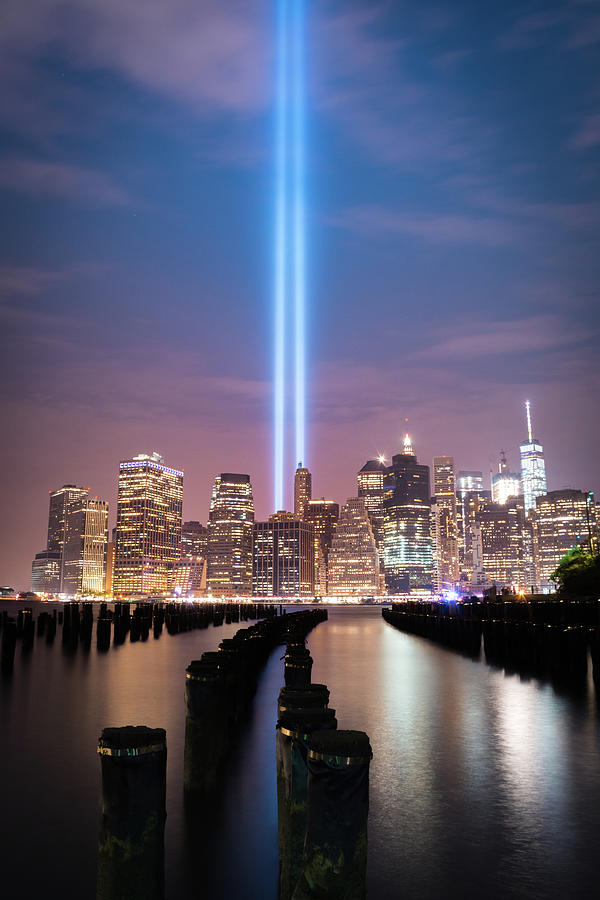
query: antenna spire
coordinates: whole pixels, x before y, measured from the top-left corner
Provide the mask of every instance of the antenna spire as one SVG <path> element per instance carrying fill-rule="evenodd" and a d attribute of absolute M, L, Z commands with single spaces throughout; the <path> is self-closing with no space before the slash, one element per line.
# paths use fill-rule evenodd
<path fill-rule="evenodd" d="M 527 423 L 528 437 L 529 443 L 533 443 L 533 438 L 531 418 L 531 405 L 529 400 L 525 401 Z"/>

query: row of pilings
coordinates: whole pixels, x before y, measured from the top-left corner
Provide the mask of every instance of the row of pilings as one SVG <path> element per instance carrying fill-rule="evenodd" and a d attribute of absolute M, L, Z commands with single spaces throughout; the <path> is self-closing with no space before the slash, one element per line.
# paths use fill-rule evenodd
<path fill-rule="evenodd" d="M 475 658 L 480 657 L 482 638 L 486 662 L 508 670 L 577 686 L 586 682 L 588 667 L 588 652 L 591 656 L 595 684 L 600 687 L 600 602 L 593 600 L 562 600 L 507 601 L 473 600 L 459 603 L 445 602 L 402 601 L 393 603 L 391 609 L 384 608 L 381 613 L 387 622 L 401 630 L 431 640 Z"/>
<path fill-rule="evenodd" d="M 271 604 L 240 603 L 174 602 L 115 602 L 112 610 L 107 603 L 100 603 L 95 629 L 96 645 L 99 652 L 107 652 L 111 646 L 118 646 L 126 642 L 148 641 L 150 634 L 157 640 L 164 630 L 171 635 L 215 626 L 276 616 L 277 607 Z M 36 619 L 30 606 L 19 609 L 16 620 L 5 611 L 0 616 L 0 669 L 5 676 L 12 673 L 17 645 L 20 641 L 23 654 L 28 654 L 33 649 L 35 640 L 44 640 L 47 645 L 52 645 L 59 633 L 64 652 L 68 654 L 76 651 L 79 645 L 85 650 L 91 649 L 94 632 L 94 604 L 90 602 L 68 602 L 60 608 L 55 606 L 51 611 L 40 611 Z"/>
<path fill-rule="evenodd" d="M 103 729 L 98 746 L 102 776 L 102 810 L 98 859 L 97 900 L 164 900 L 164 830 L 166 818 L 166 732 L 162 729 L 128 726 Z M 273 607 L 273 614 L 251 626 L 239 629 L 233 637 L 222 641 L 217 651 L 204 653 L 200 659 L 192 661 L 185 671 L 185 695 L 186 715 L 183 769 L 186 805 L 197 808 L 200 815 L 215 801 L 225 761 L 243 733 L 241 726 L 248 713 L 260 673 L 271 652 L 286 641 L 289 629 L 305 635 L 328 616 L 326 610 L 308 610 L 278 617 Z"/>
<path fill-rule="evenodd" d="M 329 691 L 326 685 L 311 683 L 312 659 L 301 634 L 290 629 L 285 657 L 284 677 L 286 682 L 279 695 L 276 744 L 279 858 L 280 865 L 279 900 L 308 900 L 344 898 L 348 900 L 363 900 L 366 895 L 367 832 L 369 793 L 369 769 L 372 753 L 368 736 L 363 732 L 338 730 L 335 710 L 329 707 Z"/>

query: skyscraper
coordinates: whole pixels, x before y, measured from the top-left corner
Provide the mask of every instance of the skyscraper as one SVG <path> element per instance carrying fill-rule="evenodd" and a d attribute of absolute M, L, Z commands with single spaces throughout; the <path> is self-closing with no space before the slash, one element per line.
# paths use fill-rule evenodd
<path fill-rule="evenodd" d="M 383 496 L 384 478 L 386 470 L 385 461 L 381 458 L 368 460 L 357 474 L 358 496 L 364 500 L 377 546 L 380 547 L 382 536 L 383 514 Z"/>
<path fill-rule="evenodd" d="M 521 478 L 518 473 L 511 473 L 508 461 L 504 450 L 501 450 L 497 473 L 492 476 L 492 500 L 494 503 L 505 504 L 509 498 L 522 495 L 522 489 Z"/>
<path fill-rule="evenodd" d="M 108 538 L 108 502 L 85 496 L 71 506 L 67 513 L 65 525 L 65 539 L 62 562 L 62 591 L 73 596 L 80 595 L 103 594 L 105 589 L 106 562 Z"/>
<path fill-rule="evenodd" d="M 525 586 L 524 554 L 524 524 L 525 520 L 522 500 L 513 498 L 504 504 L 488 503 L 481 507 L 476 514 L 476 527 L 473 533 L 480 537 L 481 547 L 472 549 L 474 553 L 481 556 L 481 562 L 487 583 L 495 586 L 499 589 L 516 586 L 520 588 Z"/>
<path fill-rule="evenodd" d="M 308 468 L 302 467 L 301 461 L 295 473 L 294 482 L 294 514 L 296 518 L 302 520 L 305 516 L 306 507 L 312 496 L 312 477 Z"/>
<path fill-rule="evenodd" d="M 60 569 L 61 557 L 60 553 L 44 550 L 36 555 L 32 563 L 31 586 L 31 590 L 36 593 L 47 593 L 53 595 L 59 592 L 60 588 Z"/>
<path fill-rule="evenodd" d="M 206 590 L 207 560 L 207 528 L 195 519 L 182 523 L 181 552 L 181 557 L 175 567 L 174 584 L 174 591 L 186 597 L 196 597 L 203 596 Z"/>
<path fill-rule="evenodd" d="M 328 591 L 327 576 L 327 569 L 329 552 L 339 517 L 339 503 L 322 498 L 318 500 L 310 500 L 306 509 L 305 520 L 312 523 L 314 528 L 315 568 L 315 592 L 320 596 L 326 595 Z"/>
<path fill-rule="evenodd" d="M 434 512 L 437 567 L 438 589 L 454 589 L 458 583 L 459 574 L 457 507 L 456 482 L 453 457 L 445 456 L 433 457 L 434 487 L 435 503 Z"/>
<path fill-rule="evenodd" d="M 174 567 L 180 557 L 183 489 L 183 472 L 166 466 L 162 457 L 155 452 L 151 454 L 143 453 L 120 463 L 119 472 L 114 579 L 114 594 L 128 596 L 165 593 L 171 590 Z"/>
<path fill-rule="evenodd" d="M 465 587 L 470 584 L 479 584 L 478 578 L 474 578 L 473 548 L 472 543 L 473 528 L 477 511 L 486 503 L 491 501 L 491 492 L 484 489 L 484 479 L 482 471 L 459 471 L 457 478 L 457 513 L 458 535 L 459 568 L 461 582 Z"/>
<path fill-rule="evenodd" d="M 339 596 L 371 596 L 379 593 L 379 557 L 372 528 L 364 498 L 349 498 L 342 508 L 329 553 L 328 564 L 328 593 Z"/>
<path fill-rule="evenodd" d="M 47 550 L 53 553 L 58 553 L 60 557 L 59 591 L 63 591 L 63 553 L 65 544 L 68 538 L 69 523 L 72 523 L 71 514 L 89 494 L 89 488 L 82 488 L 69 484 L 50 492 Z"/>
<path fill-rule="evenodd" d="M 598 542 L 596 510 L 593 494 L 571 489 L 552 491 L 538 497 L 536 501 L 537 547 L 537 568 L 538 580 L 543 591 L 554 590 L 555 586 L 550 577 L 557 567 L 563 556 L 576 546 L 580 546 L 591 552 L 598 552 Z"/>
<path fill-rule="evenodd" d="M 310 597 L 314 595 L 314 529 L 313 524 L 282 513 L 270 517 L 269 522 L 254 523 L 253 572 L 253 595 L 263 597 Z"/>
<path fill-rule="evenodd" d="M 544 455 L 542 444 L 533 437 L 531 418 L 531 408 L 529 400 L 525 402 L 528 439 L 520 445 L 521 467 L 521 478 L 523 491 L 525 514 L 535 508 L 537 497 L 546 493 L 547 488 Z"/>
<path fill-rule="evenodd" d="M 384 512 L 383 535 L 385 579 L 388 591 L 393 594 L 401 593 L 413 587 L 432 588 L 434 573 L 430 517 L 431 518 L 429 466 L 418 464 L 409 435 L 405 435 L 403 452 L 393 456 L 391 465 L 386 472 L 384 487 Z"/>
<path fill-rule="evenodd" d="M 223 596 L 250 596 L 252 592 L 252 560 L 254 509 L 252 487 L 248 474 L 223 473 L 216 477 L 211 500 L 207 540 L 207 588 L 210 594 L 216 597 Z"/>

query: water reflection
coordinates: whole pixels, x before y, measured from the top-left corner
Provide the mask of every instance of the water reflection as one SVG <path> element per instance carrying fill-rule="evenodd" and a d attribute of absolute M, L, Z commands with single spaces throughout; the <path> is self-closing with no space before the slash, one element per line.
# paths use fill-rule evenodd
<path fill-rule="evenodd" d="M 334 608 L 328 622 L 315 628 L 307 641 L 314 659 L 313 680 L 326 683 L 341 727 L 367 731 L 372 745 L 368 886 L 370 898 L 538 898 L 591 897 L 596 895 L 595 847 L 600 821 L 600 738 L 595 701 L 558 695 L 549 684 L 522 680 L 385 625 L 378 609 Z M 269 659 L 258 687 L 254 711 L 224 777 L 220 802 L 215 808 L 183 809 L 184 667 L 240 627 L 232 625 L 111 648 L 110 652 L 62 654 L 59 635 L 53 647 L 38 639 L 25 664 L 17 652 L 13 680 L 1 683 L 0 763 L 3 774 L 3 873 L 8 876 L 6 896 L 64 897 L 67 856 L 70 894 L 94 897 L 100 787 L 96 742 L 103 726 L 141 723 L 167 729 L 168 767 L 166 851 L 168 898 L 277 898 L 277 836 L 274 759 L 276 702 L 283 675 L 278 651 Z M 31 866 L 31 847 L 36 853 L 36 866 Z"/>

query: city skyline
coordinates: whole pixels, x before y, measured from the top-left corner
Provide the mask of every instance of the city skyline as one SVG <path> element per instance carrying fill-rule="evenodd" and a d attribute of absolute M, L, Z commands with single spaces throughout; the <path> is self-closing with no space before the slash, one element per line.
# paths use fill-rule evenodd
<path fill-rule="evenodd" d="M 520 444 L 523 480 L 519 475 L 509 475 L 506 454 L 501 450 L 497 474 L 490 470 L 488 489 L 484 472 L 456 470 L 454 458 L 446 454 L 433 456 L 432 466 L 418 462 L 411 434 L 404 432 L 401 451 L 386 462 L 384 455 L 368 461 L 356 471 L 358 497 L 346 497 L 347 504 L 364 501 L 381 560 L 381 586 L 392 593 L 432 583 L 438 590 L 459 588 L 476 591 L 487 583 L 532 585 L 536 581 L 535 536 L 527 522 L 527 484 L 532 475 L 528 455 L 534 441 L 536 454 L 544 465 L 543 449 L 532 433 L 530 400 L 525 401 L 527 440 Z M 222 537 L 230 547 L 217 565 L 229 573 L 229 554 L 251 553 L 251 527 L 248 550 L 242 550 L 239 513 L 247 509 L 240 518 L 260 522 L 260 516 L 254 516 L 254 500 L 251 475 L 222 473 L 216 477 L 206 527 L 197 520 L 187 521 L 183 509 L 183 471 L 172 469 L 158 452 L 143 452 L 119 463 L 117 526 L 108 542 L 108 501 L 86 500 L 91 489 L 69 484 L 50 492 L 47 548 L 36 553 L 32 566 L 32 585 L 39 585 L 38 590 L 58 590 L 51 573 L 58 567 L 62 592 L 70 589 L 61 582 L 65 558 L 78 559 L 79 536 L 84 534 L 81 523 L 75 527 L 73 549 L 61 559 L 61 548 L 71 529 L 71 505 L 77 515 L 79 502 L 104 509 L 102 579 L 107 552 L 117 560 L 116 591 L 128 590 L 125 581 L 120 585 L 118 572 L 124 545 L 129 575 L 138 553 L 154 555 L 153 569 L 146 590 L 223 590 L 211 576 L 211 553 L 191 548 L 204 542 L 214 528 L 225 527 Z M 312 499 L 312 473 L 299 465 L 293 477 L 294 510 L 271 512 L 268 522 L 307 519 L 317 525 L 324 510 L 335 511 L 333 530 L 321 548 L 321 525 L 315 530 L 315 592 L 329 593 L 327 554 L 339 515 L 340 504 L 330 498 Z M 515 519 L 515 555 L 504 546 L 503 528 L 507 517 Z M 212 526 L 216 497 L 225 489 L 223 499 L 232 491 L 233 506 L 224 505 L 217 517 L 223 524 Z M 251 589 L 251 556 L 243 563 L 242 594 Z M 551 505 L 562 492 L 545 483 L 534 495 L 543 494 Z M 584 510 L 594 493 L 568 487 L 567 494 L 577 494 Z M 465 475 L 476 504 L 464 503 Z M 500 492 L 498 478 L 508 478 L 513 491 Z M 182 533 L 182 523 L 191 528 L 189 534 Z M 547 570 L 543 579 L 546 590 L 549 586 Z M 572 532 L 574 536 L 584 525 L 580 522 Z M 107 583 L 112 584 L 112 573 L 107 570 Z M 133 593 L 145 592 L 143 583 Z M 123 530 L 124 517 L 132 517 Z M 563 537 L 556 546 L 567 546 Z M 58 564 L 52 554 L 58 550 Z"/>
<path fill-rule="evenodd" d="M 535 404 L 535 430 L 546 450 L 549 484 L 600 490 L 593 449 L 600 441 L 600 424 L 589 408 L 600 391 L 598 364 L 597 254 L 599 133 L 593 84 L 598 40 L 594 5 L 535 1 L 527 11 L 515 0 L 481 13 L 475 1 L 385 5 L 326 0 L 310 7 L 307 23 L 307 160 L 306 456 L 317 496 L 325 492 L 345 501 L 359 460 L 396 452 L 405 417 L 425 462 L 445 451 L 462 467 L 489 471 L 503 448 L 514 462 L 521 440 L 520 405 L 526 396 Z M 34 0 L 5 23 L 2 52 L 11 89 L 4 94 L 0 192 L 3 205 L 0 316 L 3 327 L 3 472 L 10 473 L 2 498 L 11 514 L 1 533 L 3 578 L 17 578 L 44 531 L 38 496 L 64 483 L 90 484 L 115 507 L 110 463 L 154 446 L 186 471 L 186 516 L 204 515 L 215 472 L 250 471 L 261 519 L 271 512 L 273 399 L 274 4 L 231 1 L 209 11 L 176 0 L 177 16 L 152 0 L 143 18 L 131 6 L 90 2 L 79 16 L 53 16 L 52 5 Z M 285 508 L 291 508 L 289 474 L 296 466 L 292 423 L 286 433 Z"/>

